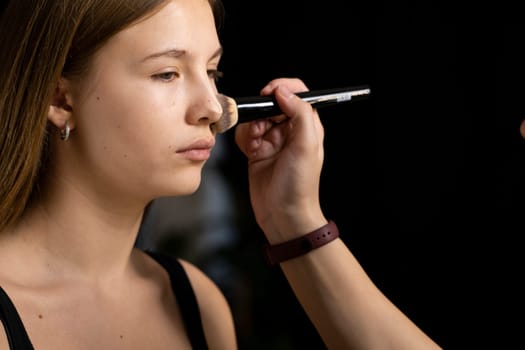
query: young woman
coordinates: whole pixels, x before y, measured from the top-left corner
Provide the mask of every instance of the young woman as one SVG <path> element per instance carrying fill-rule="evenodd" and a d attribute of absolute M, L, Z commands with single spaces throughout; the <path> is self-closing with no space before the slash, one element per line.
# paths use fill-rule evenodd
<path fill-rule="evenodd" d="M 215 83 L 222 51 L 215 24 L 220 22 L 222 5 L 216 0 L 44 0 L 8 1 L 0 21 L 0 125 L 0 317 L 4 326 L 0 331 L 0 349 L 235 349 L 237 344 L 232 315 L 224 296 L 216 285 L 190 262 L 133 248 L 145 207 L 156 197 L 192 194 L 199 186 L 202 168 L 216 143 L 213 125 L 221 119 L 223 110 Z M 309 252 L 300 252 L 280 263 L 290 285 L 330 349 L 432 349 L 440 348 L 415 325 L 376 288 L 337 234 L 337 227 L 326 219 L 318 201 L 319 178 L 323 162 L 323 127 L 315 110 L 291 93 L 308 89 L 299 79 L 275 79 L 262 89 L 261 94 L 274 94 L 287 118 L 240 125 L 235 129 L 237 143 L 248 159 L 251 203 L 258 223 L 272 246 L 314 233 L 331 238 Z"/>

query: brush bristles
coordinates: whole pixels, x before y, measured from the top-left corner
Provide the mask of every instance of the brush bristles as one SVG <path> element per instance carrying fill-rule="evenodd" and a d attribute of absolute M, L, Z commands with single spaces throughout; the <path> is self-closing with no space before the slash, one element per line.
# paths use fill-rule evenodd
<path fill-rule="evenodd" d="M 218 133 L 223 133 L 231 128 L 237 124 L 238 120 L 238 113 L 236 101 L 232 98 L 218 93 L 218 99 L 221 103 L 223 112 L 221 118 L 217 122 L 212 125 L 212 130 Z"/>

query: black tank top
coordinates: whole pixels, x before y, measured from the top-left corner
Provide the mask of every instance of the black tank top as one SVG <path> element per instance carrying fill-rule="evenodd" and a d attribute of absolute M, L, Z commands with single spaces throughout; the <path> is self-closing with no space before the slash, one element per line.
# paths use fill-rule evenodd
<path fill-rule="evenodd" d="M 194 292 L 187 275 L 179 261 L 173 257 L 163 254 L 157 252 L 147 251 L 147 253 L 166 269 L 169 274 L 173 292 L 178 302 L 190 342 L 193 350 L 207 350 L 208 348 L 204 334 L 198 304 Z M 3 323 L 11 350 L 34 350 L 31 342 L 19 315 L 14 305 L 5 291 L 0 286 L 0 319 Z"/>

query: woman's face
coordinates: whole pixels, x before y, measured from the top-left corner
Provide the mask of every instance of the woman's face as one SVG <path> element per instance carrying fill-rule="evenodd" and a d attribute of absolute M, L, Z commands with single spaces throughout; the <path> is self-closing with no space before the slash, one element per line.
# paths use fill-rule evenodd
<path fill-rule="evenodd" d="M 83 81 L 73 82 L 73 115 L 75 128 L 68 142 L 74 151 L 73 158 L 66 161 L 73 170 L 73 181 L 83 181 L 90 186 L 95 185 L 97 189 L 147 197 L 188 194 L 195 191 L 200 183 L 202 166 L 209 157 L 215 140 L 209 125 L 221 118 L 222 108 L 216 96 L 215 80 L 221 53 L 221 47 L 216 31 L 212 12 L 207 0 L 171 0 L 154 14 L 115 35 L 96 55 L 91 69 Z"/>

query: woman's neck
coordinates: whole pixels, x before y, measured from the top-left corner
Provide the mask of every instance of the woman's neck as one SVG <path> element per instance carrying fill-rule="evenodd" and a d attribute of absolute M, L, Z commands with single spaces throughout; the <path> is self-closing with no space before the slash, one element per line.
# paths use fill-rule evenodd
<path fill-rule="evenodd" d="M 130 266 L 130 259 L 142 218 L 143 206 L 137 205 L 133 206 L 128 203 L 124 206 L 122 200 L 107 198 L 93 198 L 70 189 L 59 192 L 49 192 L 31 207 L 16 226 L 0 240 L 0 249 L 10 247 L 7 253 L 27 267 L 21 273 L 31 276 L 48 276 L 54 278 L 80 278 L 95 279 L 116 278 L 125 273 Z M 48 193 L 54 193 L 53 197 Z"/>

